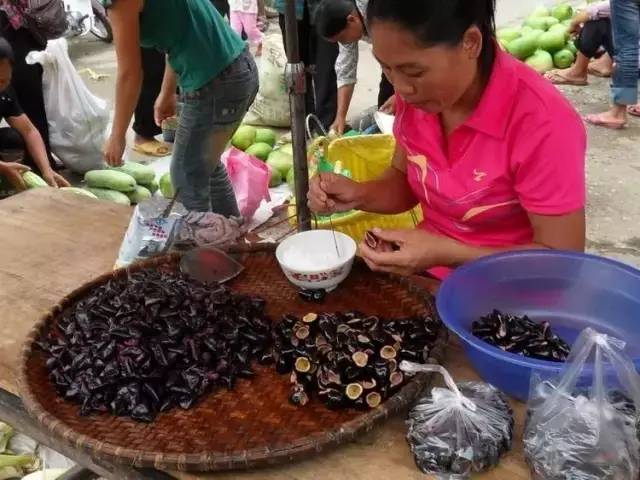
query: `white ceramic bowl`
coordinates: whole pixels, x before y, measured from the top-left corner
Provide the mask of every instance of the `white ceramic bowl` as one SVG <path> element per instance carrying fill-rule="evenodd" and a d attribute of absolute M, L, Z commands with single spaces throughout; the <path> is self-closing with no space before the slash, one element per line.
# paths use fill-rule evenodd
<path fill-rule="evenodd" d="M 337 242 L 340 256 L 337 254 L 334 241 L 334 233 L 330 230 L 313 230 L 296 234 L 284 240 L 278 247 L 276 251 L 276 257 L 285 275 L 292 284 L 304 289 L 322 289 L 330 291 L 336 288 L 350 273 L 358 246 L 353 239 L 343 233 L 335 232 L 335 238 Z"/>

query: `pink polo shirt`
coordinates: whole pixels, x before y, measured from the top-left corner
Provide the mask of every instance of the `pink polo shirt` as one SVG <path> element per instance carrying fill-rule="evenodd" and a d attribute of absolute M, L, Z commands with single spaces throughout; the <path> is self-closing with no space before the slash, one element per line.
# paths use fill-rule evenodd
<path fill-rule="evenodd" d="M 455 239 L 466 244 L 489 247 L 502 247 L 531 243 L 534 233 L 527 212 L 542 215 L 563 215 L 579 210 L 585 206 L 585 164 L 586 136 L 583 123 L 574 109 L 555 87 L 532 69 L 499 49 L 489 82 L 478 106 L 468 119 L 445 140 L 438 115 L 426 113 L 410 105 L 398 96 L 394 135 L 408 155 L 407 175 L 410 185 L 423 210 L 425 220 L 420 226 L 426 230 Z"/>

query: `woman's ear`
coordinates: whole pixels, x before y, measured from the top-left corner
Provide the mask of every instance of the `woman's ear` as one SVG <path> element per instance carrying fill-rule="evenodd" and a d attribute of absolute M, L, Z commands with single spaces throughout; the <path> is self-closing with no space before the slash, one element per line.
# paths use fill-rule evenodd
<path fill-rule="evenodd" d="M 464 34 L 462 43 L 463 49 L 465 53 L 469 59 L 475 59 L 479 58 L 482 50 L 483 44 L 483 36 L 481 31 L 477 26 L 473 25 Z"/>

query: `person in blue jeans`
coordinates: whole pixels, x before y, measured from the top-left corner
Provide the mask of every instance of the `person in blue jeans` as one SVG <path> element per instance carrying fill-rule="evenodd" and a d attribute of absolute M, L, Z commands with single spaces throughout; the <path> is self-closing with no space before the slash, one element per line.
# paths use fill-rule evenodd
<path fill-rule="evenodd" d="M 612 107 L 606 112 L 587 116 L 586 121 L 594 125 L 614 129 L 624 128 L 627 124 L 627 115 L 630 110 L 633 114 L 633 109 L 638 100 L 638 81 L 639 77 L 638 66 L 640 31 L 640 0 L 611 0 L 611 19 L 613 31 L 613 38 L 615 53 L 615 64 L 612 80 L 611 91 Z"/>
<path fill-rule="evenodd" d="M 105 159 L 109 165 L 120 165 L 126 148 L 126 133 L 140 94 L 143 75 L 140 47 L 151 48 L 166 52 L 167 59 L 162 88 L 153 108 L 156 125 L 176 115 L 176 88 L 180 88 L 182 106 L 178 122 L 171 166 L 171 177 L 180 202 L 190 211 L 212 211 L 228 217 L 240 215 L 232 186 L 225 168 L 220 158 L 229 140 L 254 100 L 258 90 L 258 70 L 243 40 L 231 29 L 209 0 L 102 0 L 108 10 L 113 29 L 118 65 L 115 112 L 111 134 L 104 148 Z"/>

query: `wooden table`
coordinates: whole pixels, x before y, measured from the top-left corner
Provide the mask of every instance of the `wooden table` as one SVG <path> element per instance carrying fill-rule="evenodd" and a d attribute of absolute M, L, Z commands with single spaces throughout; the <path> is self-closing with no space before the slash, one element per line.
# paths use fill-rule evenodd
<path fill-rule="evenodd" d="M 0 305 L 3 333 L 0 337 L 0 381 L 1 393 L 16 392 L 15 374 L 18 366 L 16 362 L 24 337 L 45 310 L 70 291 L 112 268 L 131 214 L 130 208 L 49 189 L 37 189 L 0 201 Z M 283 479 L 310 480 L 386 480 L 390 478 L 408 480 L 425 479 L 416 467 L 404 437 L 406 431 L 403 417 L 397 417 L 354 442 L 315 458 L 285 466 L 254 471 L 199 475 L 169 471 L 171 476 L 181 480 L 279 480 Z M 115 479 L 168 478 L 162 472 L 133 470 L 92 459 L 68 446 L 57 443 L 37 429 L 37 425 L 16 414 L 21 406 L 5 396 L 0 399 L 0 416 L 43 443 L 47 443 L 84 466 L 104 476 Z M 476 478 L 488 480 L 522 480 L 530 478 L 523 459 L 521 442 L 524 405 L 513 402 L 517 423 L 515 449 L 502 460 L 498 468 Z M 477 379 L 456 341 L 451 341 L 446 365 L 456 379 Z"/>

